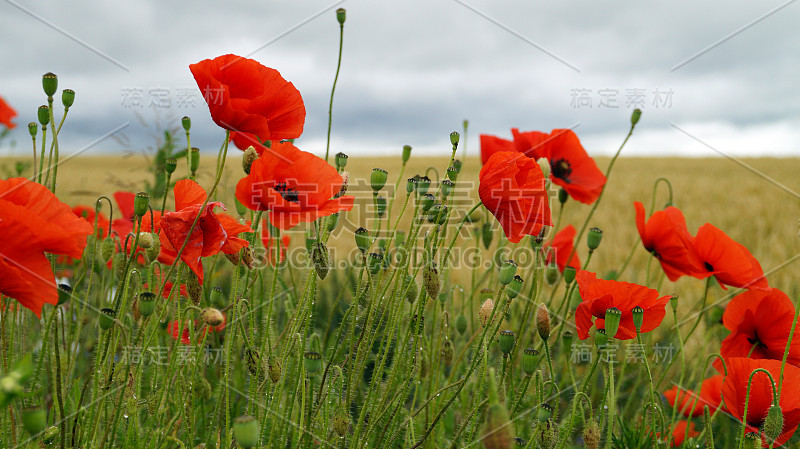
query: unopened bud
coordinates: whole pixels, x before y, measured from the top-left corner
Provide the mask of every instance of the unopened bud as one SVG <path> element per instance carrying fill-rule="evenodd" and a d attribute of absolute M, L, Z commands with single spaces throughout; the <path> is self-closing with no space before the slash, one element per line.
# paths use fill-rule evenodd
<path fill-rule="evenodd" d="M 490 247 L 493 237 L 493 233 L 492 228 L 489 222 L 484 222 L 481 228 L 481 237 L 485 248 L 487 249 Z"/>
<path fill-rule="evenodd" d="M 485 327 L 488 323 L 494 309 L 494 303 L 492 299 L 486 299 L 480 308 L 479 312 L 479 316 L 481 324 Z"/>
<path fill-rule="evenodd" d="M 769 409 L 763 425 L 763 431 L 767 442 L 771 443 L 780 436 L 783 430 L 784 422 L 784 417 L 780 405 L 774 404 Z"/>
<path fill-rule="evenodd" d="M 325 279 L 330 269 L 330 258 L 327 246 L 322 241 L 315 241 L 312 251 L 312 258 L 315 268 L 316 273 L 320 279 Z"/>
<path fill-rule="evenodd" d="M 138 235 L 138 247 L 144 249 L 148 249 L 153 245 L 155 241 L 152 234 L 148 232 L 140 232 Z"/>
<path fill-rule="evenodd" d="M 568 193 L 564 188 L 560 188 L 558 192 L 558 199 L 560 204 L 562 204 L 566 203 L 569 198 L 569 194 Z"/>
<path fill-rule="evenodd" d="M 584 428 L 583 435 L 584 445 L 586 449 L 597 449 L 599 446 L 601 434 L 599 427 L 597 423 L 594 419 L 589 419 Z"/>
<path fill-rule="evenodd" d="M 245 174 L 250 174 L 251 167 L 253 163 L 258 159 L 258 154 L 253 146 L 249 146 L 245 151 L 242 157 L 242 166 Z"/>
<path fill-rule="evenodd" d="M 404 165 L 407 163 L 410 158 L 412 149 L 413 148 L 409 145 L 405 145 L 403 146 L 402 155 L 402 161 Z"/>
<path fill-rule="evenodd" d="M 280 380 L 282 370 L 280 362 L 275 358 L 271 354 L 268 358 L 268 375 L 272 383 L 275 384 Z"/>
<path fill-rule="evenodd" d="M 187 278 L 185 283 L 187 288 L 187 292 L 189 297 L 195 305 L 201 304 L 202 296 L 202 287 L 199 279 L 193 271 L 189 270 L 187 274 Z"/>
<path fill-rule="evenodd" d="M 100 254 L 103 262 L 108 262 L 112 258 L 114 251 L 114 243 L 113 239 L 109 237 L 104 239 L 101 245 L 101 249 Z"/>
<path fill-rule="evenodd" d="M 414 303 L 417 298 L 417 285 L 415 279 L 412 275 L 406 275 L 404 282 L 404 286 L 406 298 L 409 303 Z"/>
<path fill-rule="evenodd" d="M 540 304 L 537 311 L 536 320 L 537 330 L 541 338 L 545 341 L 549 339 L 551 327 L 550 316 L 547 308 L 544 304 Z"/>
<path fill-rule="evenodd" d="M 39 433 L 45 429 L 47 421 L 47 415 L 45 409 L 40 407 L 35 407 L 33 408 L 23 409 L 21 415 L 23 426 L 28 433 L 35 435 Z"/>
<path fill-rule="evenodd" d="M 456 329 L 459 334 L 462 335 L 466 332 L 468 323 L 466 317 L 462 314 L 461 314 L 456 318 L 455 327 Z"/>
<path fill-rule="evenodd" d="M 50 445 L 56 441 L 60 433 L 59 426 L 51 426 L 44 430 L 41 438 L 41 442 L 45 445 Z"/>
<path fill-rule="evenodd" d="M 224 317 L 221 311 L 215 308 L 207 307 L 202 310 L 201 314 L 201 318 L 205 324 L 212 327 L 221 325 L 224 321 Z"/>
<path fill-rule="evenodd" d="M 332 426 L 335 433 L 341 438 L 347 435 L 349 431 L 351 422 L 350 421 L 350 417 L 348 413 L 341 407 L 336 409 L 332 422 Z"/>
<path fill-rule="evenodd" d="M 454 349 L 452 343 L 450 339 L 446 339 L 443 344 L 442 351 L 442 360 L 446 366 L 451 366 L 453 359 L 454 353 Z"/>
<path fill-rule="evenodd" d="M 426 264 L 426 265 L 423 271 L 423 280 L 425 288 L 427 293 L 430 298 L 437 298 L 439 293 L 440 285 L 439 275 L 434 262 Z"/>

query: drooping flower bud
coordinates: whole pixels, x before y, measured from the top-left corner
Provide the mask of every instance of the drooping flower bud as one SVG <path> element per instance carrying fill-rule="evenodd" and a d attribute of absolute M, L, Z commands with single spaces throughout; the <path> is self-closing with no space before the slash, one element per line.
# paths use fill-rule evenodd
<path fill-rule="evenodd" d="M 602 240 L 603 232 L 602 230 L 596 227 L 594 227 L 589 230 L 587 237 L 587 245 L 590 251 L 593 251 L 598 248 Z"/>
<path fill-rule="evenodd" d="M 75 91 L 71 89 L 64 89 L 62 92 L 62 105 L 66 108 L 64 109 L 68 109 L 74 104 L 75 96 Z"/>
<path fill-rule="evenodd" d="M 114 243 L 113 239 L 109 238 L 105 238 L 101 245 L 101 249 L 100 254 L 103 262 L 108 262 L 112 258 L 114 251 Z"/>
<path fill-rule="evenodd" d="M 460 335 L 464 335 L 465 331 L 466 333 L 468 323 L 466 318 L 463 314 L 459 314 L 457 318 L 456 317 L 455 327 L 457 331 Z"/>
<path fill-rule="evenodd" d="M 446 339 L 443 344 L 442 349 L 442 360 L 446 366 L 451 366 L 453 359 L 454 353 L 454 349 L 452 343 L 450 339 Z"/>
<path fill-rule="evenodd" d="M 605 310 L 605 325 L 606 335 L 610 338 L 615 337 L 619 328 L 620 320 L 621 322 L 622 312 L 618 308 L 614 307 Z"/>
<path fill-rule="evenodd" d="M 369 248 L 370 244 L 370 240 L 368 230 L 360 226 L 354 233 L 355 237 L 355 241 L 358 248 L 362 253 L 362 254 L 366 252 Z"/>
<path fill-rule="evenodd" d="M 315 241 L 312 250 L 312 258 L 316 273 L 320 279 L 325 279 L 331 267 L 330 258 L 328 249 L 324 242 L 319 241 Z"/>
<path fill-rule="evenodd" d="M 538 356 L 539 352 L 535 349 L 531 348 L 528 348 L 523 351 L 522 362 L 522 368 L 526 375 L 531 376 L 535 371 L 537 367 L 538 363 Z"/>
<path fill-rule="evenodd" d="M 781 405 L 773 404 L 769 409 L 763 425 L 763 431 L 767 442 L 771 443 L 780 436 L 783 430 L 784 422 L 784 418 L 781 407 Z"/>
<path fill-rule="evenodd" d="M 631 311 L 634 325 L 635 329 L 640 333 L 643 325 L 643 314 L 644 312 L 642 308 L 636 305 Z"/>
<path fill-rule="evenodd" d="M 54 443 L 58 439 L 60 432 L 59 426 L 51 426 L 44 430 L 41 438 L 41 442 L 45 445 L 50 445 Z"/>
<path fill-rule="evenodd" d="M 189 131 L 191 128 L 191 121 L 190 117 L 186 116 L 184 116 L 183 118 L 182 116 L 181 122 L 182 126 L 185 131 Z"/>
<path fill-rule="evenodd" d="M 374 192 L 380 191 L 385 185 L 387 181 L 388 177 L 388 173 L 385 169 L 379 168 L 373 168 L 370 178 L 370 183 L 372 188 Z"/>
<path fill-rule="evenodd" d="M 249 146 L 245 151 L 242 157 L 242 164 L 243 170 L 245 174 L 250 174 L 250 170 L 252 165 L 258 158 L 258 154 L 253 146 Z"/>
<path fill-rule="evenodd" d="M 187 292 L 189 297 L 195 305 L 200 304 L 203 294 L 202 286 L 198 277 L 193 271 L 189 270 L 187 274 L 187 278 L 185 284 L 187 288 Z"/>
<path fill-rule="evenodd" d="M 151 238 L 151 243 L 149 247 L 145 251 L 147 257 L 149 261 L 155 261 L 158 257 L 160 253 L 160 241 L 157 233 L 147 233 Z"/>
<path fill-rule="evenodd" d="M 584 429 L 583 434 L 584 445 L 586 449 L 597 449 L 599 446 L 601 434 L 599 427 L 595 419 L 591 419 L 586 422 Z"/>
<path fill-rule="evenodd" d="M 321 368 L 322 362 L 322 357 L 320 353 L 316 352 L 306 352 L 304 355 L 304 363 L 305 369 L 307 373 L 313 375 L 319 372 Z"/>
<path fill-rule="evenodd" d="M 539 306 L 537 310 L 536 320 L 537 330 L 541 338 L 545 341 L 549 339 L 551 329 L 551 325 L 550 316 L 546 305 L 542 303 Z"/>
<path fill-rule="evenodd" d="M 410 145 L 405 145 L 403 146 L 402 155 L 402 162 L 404 166 L 408 161 L 410 159 L 412 148 Z"/>
<path fill-rule="evenodd" d="M 116 313 L 114 309 L 107 308 L 103 308 L 100 313 L 98 322 L 102 330 L 108 330 L 112 328 L 114 324 Z"/>
<path fill-rule="evenodd" d="M 347 435 L 349 431 L 351 423 L 349 414 L 346 412 L 344 407 L 338 407 L 334 413 L 332 421 L 332 426 L 335 433 L 341 438 Z"/>
<path fill-rule="evenodd" d="M 148 211 L 149 205 L 149 195 L 145 192 L 138 192 L 134 198 L 134 212 L 135 216 L 139 217 L 143 217 Z"/>
<path fill-rule="evenodd" d="M 281 376 L 282 368 L 280 363 L 274 356 L 270 355 L 268 358 L 268 375 L 272 383 L 275 384 L 279 381 Z"/>
<path fill-rule="evenodd" d="M 506 260 L 500 265 L 499 277 L 499 281 L 501 285 L 508 285 L 513 280 L 517 270 L 517 264 L 512 260 Z"/>
<path fill-rule="evenodd" d="M 335 163 L 337 171 L 341 171 L 346 167 L 348 160 L 348 155 L 342 152 L 340 152 L 335 155 Z"/>
<path fill-rule="evenodd" d="M 522 288 L 523 284 L 523 279 L 519 275 L 515 275 L 511 283 L 507 286 L 506 291 L 507 296 L 511 299 L 516 298 L 519 294 Z"/>
<path fill-rule="evenodd" d="M 52 97 L 57 90 L 58 86 L 58 79 L 56 75 L 51 72 L 47 72 L 49 73 L 44 74 L 42 78 L 42 84 L 44 92 L 48 97 Z"/>
<path fill-rule="evenodd" d="M 224 321 L 224 317 L 221 311 L 215 308 L 207 307 L 202 310 L 201 314 L 201 318 L 205 324 L 212 327 L 221 325 Z"/>
<path fill-rule="evenodd" d="M 252 416 L 246 415 L 244 416 L 240 416 L 234 419 L 233 428 L 235 440 L 244 449 L 249 449 L 255 446 L 258 442 L 260 434 L 260 430 L 257 420 Z"/>
<path fill-rule="evenodd" d="M 483 303 L 479 311 L 479 317 L 481 324 L 485 327 L 488 323 L 493 311 L 494 307 L 494 303 L 492 299 L 488 297 Z"/>
<path fill-rule="evenodd" d="M 435 262 L 431 262 L 426 264 L 423 271 L 423 280 L 425 288 L 427 293 L 430 298 L 437 298 L 440 288 L 440 282 L 437 268 L 436 267 Z"/>
<path fill-rule="evenodd" d="M 155 241 L 152 234 L 148 232 L 140 232 L 138 235 L 138 247 L 144 249 L 148 249 L 153 245 Z"/>
<path fill-rule="evenodd" d="M 508 355 L 513 348 L 515 341 L 515 335 L 513 331 L 509 330 L 500 331 L 499 338 L 498 337 L 499 346 L 504 355 Z"/>

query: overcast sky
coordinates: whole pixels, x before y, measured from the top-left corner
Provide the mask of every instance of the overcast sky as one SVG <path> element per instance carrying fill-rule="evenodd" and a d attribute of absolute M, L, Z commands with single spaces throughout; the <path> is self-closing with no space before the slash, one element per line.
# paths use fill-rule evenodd
<path fill-rule="evenodd" d="M 180 116 L 189 115 L 193 121 L 193 144 L 210 153 L 217 151 L 225 133 L 213 124 L 187 65 L 228 53 L 251 57 L 281 72 L 303 94 L 308 116 L 299 147 L 318 153 L 324 152 L 328 102 L 335 69 L 338 38 L 335 8 L 347 8 L 343 62 L 334 102 L 332 150 L 356 154 L 392 154 L 408 143 L 419 152 L 447 154 L 450 134 L 469 118 L 469 151 L 476 154 L 480 132 L 510 137 L 510 127 L 533 130 L 574 127 L 591 155 L 612 154 L 626 133 L 632 106 L 645 111 L 636 136 L 625 150 L 626 155 L 798 155 L 800 146 L 800 90 L 797 86 L 800 63 L 800 1 L 741 1 L 599 2 L 595 0 L 539 1 L 456 0 L 234 1 L 141 1 L 117 2 L 36 0 L 0 0 L 0 95 L 18 111 L 17 127 L 3 143 L 2 153 L 28 154 L 30 144 L 25 123 L 35 119 L 36 108 L 45 102 L 39 77 L 50 70 L 59 76 L 59 88 L 72 88 L 78 93 L 60 138 L 62 152 L 102 153 L 151 147 L 158 129 L 179 126 Z M 89 144 L 122 127 L 116 134 L 86 149 Z"/>

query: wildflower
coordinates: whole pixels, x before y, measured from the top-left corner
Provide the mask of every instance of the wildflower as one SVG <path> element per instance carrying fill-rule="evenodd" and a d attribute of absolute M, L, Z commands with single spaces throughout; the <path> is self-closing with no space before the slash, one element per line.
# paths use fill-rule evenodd
<path fill-rule="evenodd" d="M 486 164 L 492 155 L 498 152 L 515 152 L 514 142 L 498 137 L 484 134 L 480 134 L 481 160 L 482 164 Z"/>
<path fill-rule="evenodd" d="M 768 284 L 760 264 L 745 247 L 732 239 L 722 231 L 708 223 L 700 227 L 694 240 L 694 249 L 699 258 L 709 275 L 714 275 L 720 283 L 739 288 L 750 288 L 769 289 Z M 704 273 L 702 277 L 708 276 Z"/>
<path fill-rule="evenodd" d="M 17 112 L 0 97 L 0 124 L 5 125 L 8 129 L 12 129 L 16 127 L 16 124 L 11 121 L 17 116 Z"/>
<path fill-rule="evenodd" d="M 672 431 L 671 438 L 671 447 L 680 447 L 682 446 L 687 435 L 687 426 L 688 428 L 688 437 L 692 438 L 699 435 L 699 433 L 695 428 L 694 422 L 690 422 L 685 420 L 678 420 L 675 425 Z"/>
<path fill-rule="evenodd" d="M 181 337 L 180 340 L 182 344 L 189 345 L 191 341 L 189 330 L 189 322 L 184 322 L 182 334 L 180 332 L 181 324 L 179 321 L 171 321 L 166 329 L 174 340 L 178 340 L 179 334 L 180 333 Z M 195 334 L 197 338 L 196 343 L 200 343 L 209 331 L 218 332 L 222 331 L 226 325 L 226 317 L 222 313 L 223 323 L 216 326 L 203 325 L 202 327 L 198 329 L 198 322 L 194 321 L 192 322 Z"/>
<path fill-rule="evenodd" d="M 560 272 L 564 271 L 565 267 L 569 266 L 579 270 L 581 265 L 577 253 L 573 254 L 574 248 L 574 239 L 576 234 L 576 230 L 574 226 L 570 224 L 556 234 L 551 242 L 546 243 L 542 248 L 546 255 L 546 264 L 549 265 L 554 262 L 557 265 Z M 567 259 L 572 253 L 572 257 L 567 265 Z"/>
<path fill-rule="evenodd" d="M 688 275 L 703 278 L 710 275 L 695 251 L 693 240 L 686 227 L 684 216 L 680 210 L 672 206 L 667 207 L 666 209 L 654 212 L 645 223 L 645 211 L 642 202 L 635 202 L 636 218 L 636 224 L 644 247 L 658 259 L 667 277 L 673 282 L 683 275 Z"/>
<path fill-rule="evenodd" d="M 699 394 L 689 390 L 681 390 L 677 385 L 662 394 L 672 408 L 678 401 L 677 410 L 687 417 L 696 417 L 702 415 L 704 406 L 708 405 L 712 415 L 722 404 L 721 389 L 724 376 L 720 375 L 716 375 L 708 378 L 702 382 Z M 694 408 L 691 407 L 694 403 Z"/>

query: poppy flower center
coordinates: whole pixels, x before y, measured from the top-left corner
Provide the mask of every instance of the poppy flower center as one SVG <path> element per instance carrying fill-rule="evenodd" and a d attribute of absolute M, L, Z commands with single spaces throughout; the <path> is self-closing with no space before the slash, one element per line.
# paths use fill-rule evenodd
<path fill-rule="evenodd" d="M 565 159 L 562 158 L 555 161 L 551 164 L 552 175 L 557 178 L 561 179 L 567 182 L 570 182 L 569 177 L 571 175 L 572 171 L 570 163 Z"/>
<path fill-rule="evenodd" d="M 709 263 L 708 262 L 704 262 L 704 267 L 705 267 L 707 271 L 714 271 L 714 270 L 713 266 Z"/>
<path fill-rule="evenodd" d="M 276 191 L 281 195 L 284 200 L 294 203 L 299 203 L 299 194 L 296 189 L 290 187 L 284 182 L 279 182 L 272 188 Z"/>

